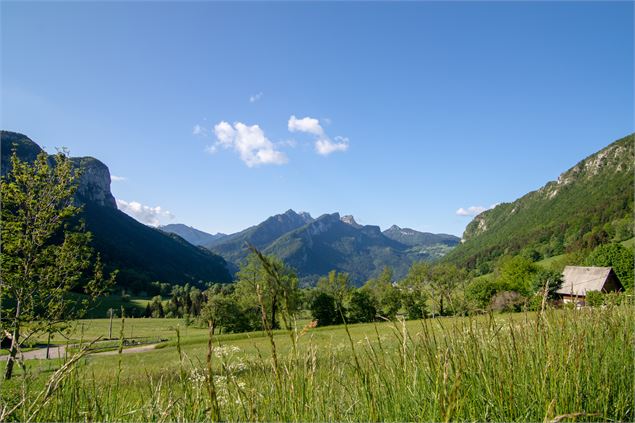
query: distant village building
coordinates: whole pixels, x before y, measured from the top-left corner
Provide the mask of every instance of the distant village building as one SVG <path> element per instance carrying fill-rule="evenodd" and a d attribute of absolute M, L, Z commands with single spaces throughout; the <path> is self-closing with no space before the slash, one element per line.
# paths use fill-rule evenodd
<path fill-rule="evenodd" d="M 618 292 L 624 290 L 623 286 L 619 279 L 611 267 L 594 267 L 566 266 L 563 272 L 563 283 L 556 292 L 560 297 L 563 303 L 570 303 L 574 302 L 578 305 L 585 305 L 585 301 L 587 292 L 596 291 L 604 293 L 611 292 Z"/>

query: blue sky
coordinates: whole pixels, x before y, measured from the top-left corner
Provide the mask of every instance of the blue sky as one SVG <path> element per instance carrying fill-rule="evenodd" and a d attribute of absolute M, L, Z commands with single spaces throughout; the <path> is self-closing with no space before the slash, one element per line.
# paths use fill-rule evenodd
<path fill-rule="evenodd" d="M 360 223 L 403 227 L 460 235 L 471 218 L 456 213 L 514 199 L 539 187 L 590 154 L 633 130 L 633 4 L 629 2 L 572 2 L 244 3 L 191 2 L 39 3 L 2 2 L 2 128 L 24 133 L 51 151 L 58 146 L 68 147 L 73 155 L 90 155 L 101 159 L 119 179 L 111 188 L 120 205 L 146 222 L 183 223 L 211 232 L 234 232 L 291 208 L 317 215 L 334 211 L 355 216 Z"/>

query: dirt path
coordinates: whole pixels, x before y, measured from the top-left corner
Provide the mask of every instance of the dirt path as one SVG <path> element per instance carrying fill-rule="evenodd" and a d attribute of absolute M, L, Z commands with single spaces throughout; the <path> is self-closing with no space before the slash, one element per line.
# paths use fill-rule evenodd
<path fill-rule="evenodd" d="M 46 348 L 41 348 L 35 350 L 24 352 L 22 357 L 26 360 L 39 359 L 46 359 Z M 149 351 L 155 348 L 156 344 L 149 344 L 123 349 L 122 353 L 125 354 L 140 353 Z M 51 359 L 58 358 L 64 358 L 66 350 L 66 345 L 62 345 L 58 346 L 50 346 L 49 356 Z M 89 353 L 92 355 L 115 355 L 119 352 L 116 349 L 111 351 Z"/>
<path fill-rule="evenodd" d="M 154 349 L 157 344 L 149 344 L 145 345 L 142 345 L 121 350 L 123 354 L 140 353 L 149 351 Z M 109 351 L 92 353 L 91 355 L 115 355 L 119 352 L 116 350 Z"/>

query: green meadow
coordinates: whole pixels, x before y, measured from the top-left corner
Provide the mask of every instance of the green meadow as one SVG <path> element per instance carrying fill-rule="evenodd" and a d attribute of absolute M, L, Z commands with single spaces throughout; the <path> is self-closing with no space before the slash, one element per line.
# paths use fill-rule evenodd
<path fill-rule="evenodd" d="M 167 338 L 152 351 L 134 354 L 78 355 L 61 360 L 27 360 L 13 379 L 2 383 L 3 421 L 199 421 L 203 420 L 258 421 L 632 421 L 634 417 L 633 382 L 634 352 L 634 310 L 624 305 L 603 308 L 459 317 L 313 328 L 300 321 L 294 331 L 257 332 L 213 336 L 211 346 L 206 328 L 186 327 L 182 319 L 129 319 L 115 321 L 113 332 L 126 336 L 133 327 L 135 336 Z M 90 340 L 108 333 L 108 319 L 80 321 L 68 338 Z M 7 412 L 22 401 L 23 405 L 11 413 Z"/>

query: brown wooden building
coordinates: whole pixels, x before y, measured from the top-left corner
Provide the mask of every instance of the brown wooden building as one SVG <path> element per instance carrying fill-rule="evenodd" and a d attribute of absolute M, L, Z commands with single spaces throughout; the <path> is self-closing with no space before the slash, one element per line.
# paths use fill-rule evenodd
<path fill-rule="evenodd" d="M 585 304 L 586 293 L 590 291 L 596 291 L 604 293 L 624 291 L 623 285 L 611 267 L 594 267 L 566 266 L 563 272 L 563 283 L 556 292 L 564 303 L 570 303 L 574 302 L 581 307 Z"/>

